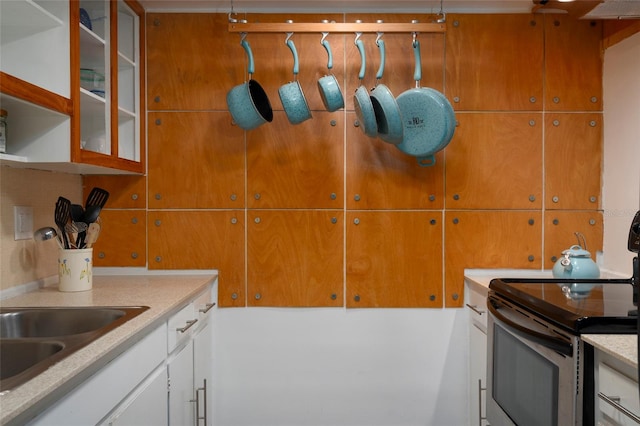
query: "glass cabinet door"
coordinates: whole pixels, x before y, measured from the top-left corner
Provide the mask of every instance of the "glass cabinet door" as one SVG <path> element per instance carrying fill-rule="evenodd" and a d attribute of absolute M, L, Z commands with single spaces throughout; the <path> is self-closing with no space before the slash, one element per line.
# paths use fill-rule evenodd
<path fill-rule="evenodd" d="M 137 83 L 140 79 L 139 56 L 139 39 L 137 35 L 139 31 L 139 16 L 122 0 L 118 0 L 117 11 L 118 44 L 117 49 L 118 72 L 117 79 L 117 97 L 118 101 L 117 106 L 118 157 L 134 161 L 140 161 L 140 149 L 139 138 L 140 130 L 139 111 L 140 89 Z"/>
<path fill-rule="evenodd" d="M 110 65 L 109 45 L 110 35 L 110 24 L 108 2 L 101 0 L 81 0 L 80 5 L 80 96 L 81 121 L 80 128 L 81 138 L 80 143 L 82 149 L 110 155 L 111 151 L 109 121 L 110 123 L 110 107 L 111 87 L 109 75 Z"/>

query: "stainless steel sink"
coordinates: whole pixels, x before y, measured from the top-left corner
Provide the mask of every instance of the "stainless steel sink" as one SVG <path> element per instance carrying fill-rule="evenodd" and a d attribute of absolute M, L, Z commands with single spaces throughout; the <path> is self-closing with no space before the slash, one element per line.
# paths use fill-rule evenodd
<path fill-rule="evenodd" d="M 149 307 L 143 306 L 135 307 L 91 307 L 69 308 L 44 307 L 24 308 L 0 308 L 0 391 L 9 390 L 31 379 L 64 358 L 145 311 Z"/>

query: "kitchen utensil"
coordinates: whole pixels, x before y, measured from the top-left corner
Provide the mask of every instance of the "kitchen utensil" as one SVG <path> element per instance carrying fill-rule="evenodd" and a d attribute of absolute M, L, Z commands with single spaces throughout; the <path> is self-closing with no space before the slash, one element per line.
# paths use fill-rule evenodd
<path fill-rule="evenodd" d="M 100 205 L 89 205 L 85 211 L 81 223 L 85 225 L 83 229 L 79 232 L 76 241 L 76 246 L 79 248 L 84 248 L 86 235 L 87 235 L 87 230 L 90 225 L 97 221 L 101 212 L 102 208 Z"/>
<path fill-rule="evenodd" d="M 100 209 L 104 207 L 110 195 L 108 191 L 104 189 L 98 187 L 94 187 L 90 192 L 85 202 L 85 211 L 91 206 L 100 206 Z"/>
<path fill-rule="evenodd" d="M 46 241 L 51 239 L 55 239 L 59 247 L 63 248 L 62 244 L 54 227 L 45 227 L 37 229 L 34 233 L 34 240 L 39 241 Z"/>
<path fill-rule="evenodd" d="M 92 248 L 94 243 L 96 242 L 100 233 L 101 227 L 100 223 L 94 222 L 89 225 L 86 236 L 85 240 L 85 244 L 84 247 L 87 248 Z"/>
<path fill-rule="evenodd" d="M 278 93 L 288 119 L 291 124 L 298 124 L 312 117 L 309 107 L 297 77 L 299 70 L 299 63 L 298 54 L 293 40 L 291 39 L 292 33 L 288 33 L 286 43 L 292 53 L 294 62 L 293 69 L 293 81 L 283 85 L 279 89 Z"/>
<path fill-rule="evenodd" d="M 378 136 L 384 141 L 395 145 L 403 141 L 403 124 L 398 105 L 394 96 L 388 87 L 383 84 L 379 84 L 380 79 L 383 77 L 386 57 L 384 40 L 380 38 L 376 42 L 379 48 L 381 60 L 379 68 L 376 77 L 376 86 L 372 91 L 370 96 L 375 115 L 377 126 Z"/>
<path fill-rule="evenodd" d="M 234 122 L 240 127 L 245 130 L 250 130 L 273 120 L 273 113 L 271 105 L 267 95 L 263 88 L 257 81 L 252 79 L 254 71 L 254 60 L 251 48 L 246 38 L 246 33 L 242 33 L 241 45 L 247 54 L 248 60 L 248 70 L 249 80 L 242 84 L 236 86 L 227 93 L 226 101 Z"/>
<path fill-rule="evenodd" d="M 435 153 L 445 148 L 452 139 L 456 125 L 455 116 L 452 106 L 444 95 L 436 90 L 419 86 L 422 74 L 421 67 L 420 45 L 419 41 L 414 39 L 413 46 L 415 61 L 414 79 L 417 87 L 406 91 L 397 97 L 397 102 L 404 125 L 402 142 L 395 146 L 403 152 L 417 157 L 419 166 L 430 166 L 435 164 Z"/>
<path fill-rule="evenodd" d="M 71 202 L 67 199 L 61 196 L 60 196 L 56 203 L 54 215 L 55 222 L 59 229 L 60 234 L 62 235 L 63 247 L 65 250 L 70 248 L 69 240 L 66 231 L 66 226 L 70 219 L 71 209 Z"/>
<path fill-rule="evenodd" d="M 600 271 L 598 266 L 591 258 L 591 254 L 585 249 L 586 245 L 584 237 L 581 233 L 576 232 L 575 234 L 578 239 L 578 245 L 574 245 L 567 249 L 562 251 L 562 257 L 555 262 L 552 273 L 555 278 L 574 278 L 587 279 L 600 277 Z"/>
<path fill-rule="evenodd" d="M 322 101 L 327 111 L 332 112 L 344 107 L 344 99 L 338 82 L 334 74 L 329 74 L 320 78 L 317 83 Z M 333 65 L 333 57 L 331 48 L 329 42 L 326 38 L 329 33 L 324 33 L 321 42 L 327 53 L 328 57 L 327 69 L 331 72 Z"/>
<path fill-rule="evenodd" d="M 354 107 L 360 126 L 365 134 L 368 136 L 373 137 L 377 136 L 378 132 L 377 123 L 373 106 L 369 93 L 362 83 L 365 75 L 366 65 L 366 57 L 363 43 L 357 34 L 355 43 L 359 51 L 361 59 L 361 67 L 359 73 L 360 85 L 356 90 L 354 97 Z"/>

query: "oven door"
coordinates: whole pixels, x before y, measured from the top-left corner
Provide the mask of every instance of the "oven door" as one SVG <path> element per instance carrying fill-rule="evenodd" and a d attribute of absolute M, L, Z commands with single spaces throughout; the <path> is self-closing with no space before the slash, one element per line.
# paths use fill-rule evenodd
<path fill-rule="evenodd" d="M 514 306 L 507 301 L 490 294 L 487 302 L 489 310 L 487 335 L 487 419 L 492 426 L 513 425 L 582 426 L 582 364 L 579 359 L 581 351 L 581 343 L 577 336 L 572 336 Z"/>

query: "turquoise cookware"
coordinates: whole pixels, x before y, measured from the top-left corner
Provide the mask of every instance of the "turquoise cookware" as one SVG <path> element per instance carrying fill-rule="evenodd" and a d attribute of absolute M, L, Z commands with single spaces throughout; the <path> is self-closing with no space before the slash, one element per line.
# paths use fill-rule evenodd
<path fill-rule="evenodd" d="M 363 41 L 356 38 L 356 45 L 359 51 L 361 59 L 361 67 L 359 73 L 360 85 L 356 90 L 354 97 L 354 107 L 359 123 L 359 125 L 367 136 L 376 137 L 378 133 L 377 123 L 375 113 L 371 99 L 369 95 L 369 91 L 363 86 L 362 82 L 365 76 L 366 64 L 366 59 Z"/>
<path fill-rule="evenodd" d="M 403 120 L 404 132 L 402 142 L 395 146 L 403 152 L 416 157 L 420 166 L 430 166 L 435 164 L 435 153 L 445 148 L 452 139 L 456 123 L 455 116 L 452 106 L 444 95 L 436 90 L 429 88 L 419 87 L 422 73 L 421 66 L 420 46 L 419 41 L 413 40 L 413 46 L 415 61 L 414 79 L 417 86 L 404 92 L 396 99 Z"/>
<path fill-rule="evenodd" d="M 384 40 L 378 39 L 376 42 L 379 48 L 381 60 L 378 72 L 375 79 L 377 83 L 370 96 L 376 119 L 378 132 L 378 136 L 384 141 L 395 145 L 403 141 L 403 124 L 398 105 L 394 96 L 389 88 L 383 84 L 379 84 L 379 81 L 383 76 L 385 65 L 385 47 Z"/>
<path fill-rule="evenodd" d="M 299 70 L 299 63 L 298 54 L 294 42 L 290 38 L 292 34 L 288 34 L 286 43 L 292 53 L 294 61 L 293 72 L 294 77 L 293 81 L 283 85 L 279 89 L 279 96 L 290 124 L 299 124 L 312 117 L 309 107 L 297 77 Z"/>
<path fill-rule="evenodd" d="M 344 107 L 344 100 L 343 95 L 336 77 L 331 73 L 320 78 L 317 83 L 320 95 L 323 103 L 327 111 L 332 112 Z M 331 48 L 328 40 L 326 40 L 326 33 L 324 33 L 321 42 L 327 53 L 328 57 L 327 67 L 330 73 L 333 67 L 333 57 Z"/>
<path fill-rule="evenodd" d="M 252 52 L 249 43 L 242 37 L 241 44 L 248 57 L 248 69 L 249 79 L 248 81 L 233 88 L 227 93 L 226 101 L 234 122 L 240 127 L 245 130 L 251 130 L 265 123 L 273 121 L 273 112 L 267 94 L 259 83 L 251 78 L 254 72 L 254 61 Z"/>

